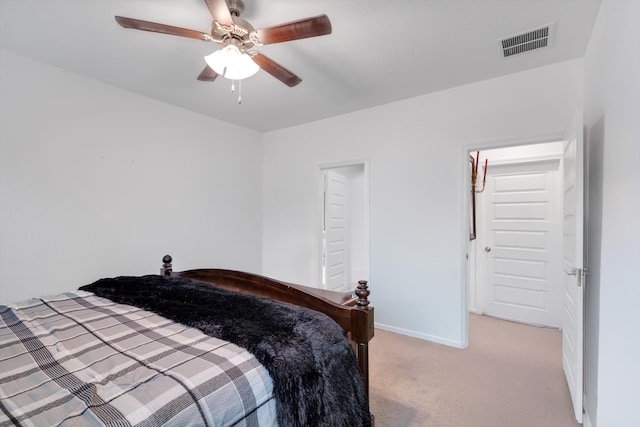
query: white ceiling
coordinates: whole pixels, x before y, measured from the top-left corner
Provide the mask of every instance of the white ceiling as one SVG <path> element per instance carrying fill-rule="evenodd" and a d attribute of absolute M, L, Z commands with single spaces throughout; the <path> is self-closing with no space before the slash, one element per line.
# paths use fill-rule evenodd
<path fill-rule="evenodd" d="M 121 28 L 113 18 L 118 15 L 209 32 L 212 19 L 203 0 L 0 0 L 0 47 L 39 61 L 202 114 L 259 131 L 280 129 L 428 93 L 583 56 L 601 0 L 246 0 L 243 16 L 257 29 L 325 13 L 331 19 L 333 31 L 331 35 L 265 46 L 257 49 L 302 78 L 302 83 L 291 89 L 263 71 L 242 82 L 242 105 L 237 105 L 237 94 L 230 92 L 230 81 L 219 77 L 214 83 L 195 80 L 205 65 L 203 57 L 220 46 L 192 39 Z M 498 47 L 498 39 L 552 22 L 556 22 L 556 37 L 554 46 L 503 60 Z"/>

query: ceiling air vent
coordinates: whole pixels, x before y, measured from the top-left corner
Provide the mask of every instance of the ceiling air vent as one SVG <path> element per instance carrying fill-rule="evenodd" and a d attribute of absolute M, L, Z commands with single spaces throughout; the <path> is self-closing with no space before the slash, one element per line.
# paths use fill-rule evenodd
<path fill-rule="evenodd" d="M 533 29 L 504 38 L 498 40 L 504 59 L 520 54 L 547 47 L 552 45 L 555 32 L 555 24 L 553 23 Z"/>

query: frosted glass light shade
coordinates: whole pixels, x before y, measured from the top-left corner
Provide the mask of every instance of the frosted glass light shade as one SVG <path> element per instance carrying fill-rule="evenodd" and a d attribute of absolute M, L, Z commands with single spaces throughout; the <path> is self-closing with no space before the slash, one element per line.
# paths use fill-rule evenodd
<path fill-rule="evenodd" d="M 254 75 L 260 68 L 247 53 L 243 53 L 234 45 L 228 45 L 221 49 L 216 51 L 204 58 L 210 68 L 211 68 L 218 74 L 228 79 L 235 80 L 241 80 Z"/>

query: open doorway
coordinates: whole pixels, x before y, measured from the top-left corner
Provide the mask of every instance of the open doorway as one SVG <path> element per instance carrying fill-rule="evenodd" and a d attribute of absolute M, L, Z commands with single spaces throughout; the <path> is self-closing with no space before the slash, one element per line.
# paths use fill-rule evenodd
<path fill-rule="evenodd" d="M 583 377 L 583 311 L 585 271 L 583 255 L 584 191 L 585 164 L 584 159 L 582 115 L 577 113 L 560 146 L 553 143 L 505 148 L 506 158 L 489 158 L 489 167 L 504 165 L 503 171 L 488 172 L 487 194 L 481 202 L 488 206 L 489 216 L 483 222 L 488 224 L 478 227 L 488 240 L 479 240 L 478 235 L 467 243 L 467 300 L 462 304 L 473 310 L 481 299 L 479 281 L 481 268 L 489 272 L 489 293 L 495 303 L 509 310 L 521 305 L 540 312 L 541 306 L 547 307 L 551 298 L 546 289 L 535 289 L 531 286 L 540 285 L 543 278 L 561 294 L 561 300 L 553 302 L 560 305 L 561 347 L 559 357 L 562 363 L 577 422 L 582 423 Z M 524 214 L 529 221 L 545 225 L 554 210 L 560 210 L 561 237 L 559 243 L 552 230 L 524 229 L 514 226 Z M 556 163 L 560 165 L 560 197 L 551 195 L 544 201 L 529 198 L 545 191 L 543 183 L 556 179 L 547 172 L 557 170 Z M 543 324 L 532 319 L 515 319 L 512 312 L 502 313 L 494 316 L 534 324 Z M 554 251 L 554 255 L 548 255 L 545 261 L 524 257 L 537 250 L 539 255 L 548 250 Z M 492 253 L 489 261 L 480 257 Z M 545 152 L 545 147 L 552 147 L 552 153 Z M 504 178 L 499 184 L 495 176 Z M 466 324 L 468 329 L 468 316 L 465 310 Z M 500 199 L 505 194 L 512 199 Z M 530 286 L 522 287 L 522 280 Z M 519 188 L 523 183 L 530 187 Z M 500 254 L 494 252 L 499 246 Z M 529 166 L 527 171 L 520 166 Z"/>
<path fill-rule="evenodd" d="M 369 280 L 369 210 L 368 165 L 366 161 L 326 165 L 319 166 L 319 222 L 317 234 L 318 248 L 318 280 L 321 288 L 336 291 L 351 289 L 358 280 Z"/>
<path fill-rule="evenodd" d="M 472 312 L 527 324 L 561 328 L 562 290 L 563 281 L 562 268 L 562 179 L 560 167 L 563 153 L 562 141 L 537 144 L 485 150 L 481 152 L 481 158 L 489 164 L 484 185 L 479 183 L 476 195 L 476 239 L 470 242 L 470 252 L 468 308 Z"/>

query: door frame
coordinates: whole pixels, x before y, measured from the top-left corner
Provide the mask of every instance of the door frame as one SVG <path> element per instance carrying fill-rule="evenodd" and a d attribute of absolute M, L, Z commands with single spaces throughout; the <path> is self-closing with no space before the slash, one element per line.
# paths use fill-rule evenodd
<path fill-rule="evenodd" d="M 460 314 L 461 318 L 460 322 L 462 342 L 460 348 L 466 348 L 469 343 L 469 308 L 470 282 L 475 279 L 471 277 L 471 264 L 476 262 L 475 252 L 477 240 L 469 240 L 469 212 L 471 207 L 468 195 L 470 190 L 471 175 L 469 165 L 469 157 L 477 151 L 537 144 L 564 141 L 566 134 L 563 131 L 524 138 L 517 138 L 502 140 L 493 140 L 472 142 L 462 145 L 460 152 L 460 195 L 462 208 L 460 230 L 460 262 L 461 276 L 465 279 L 461 281 L 460 304 L 461 309 Z"/>
<path fill-rule="evenodd" d="M 316 218 L 314 234 L 315 241 L 313 253 L 313 263 L 312 270 L 314 287 L 322 288 L 322 245 L 323 241 L 322 228 L 324 209 L 323 191 L 324 183 L 324 170 L 355 166 L 363 166 L 363 192 L 364 214 L 364 224 L 365 230 L 364 234 L 365 270 L 367 273 L 366 281 L 371 277 L 370 228 L 370 197 L 369 184 L 370 178 L 368 158 L 357 158 L 354 159 L 316 164 L 316 178 L 317 182 L 316 189 Z"/>

